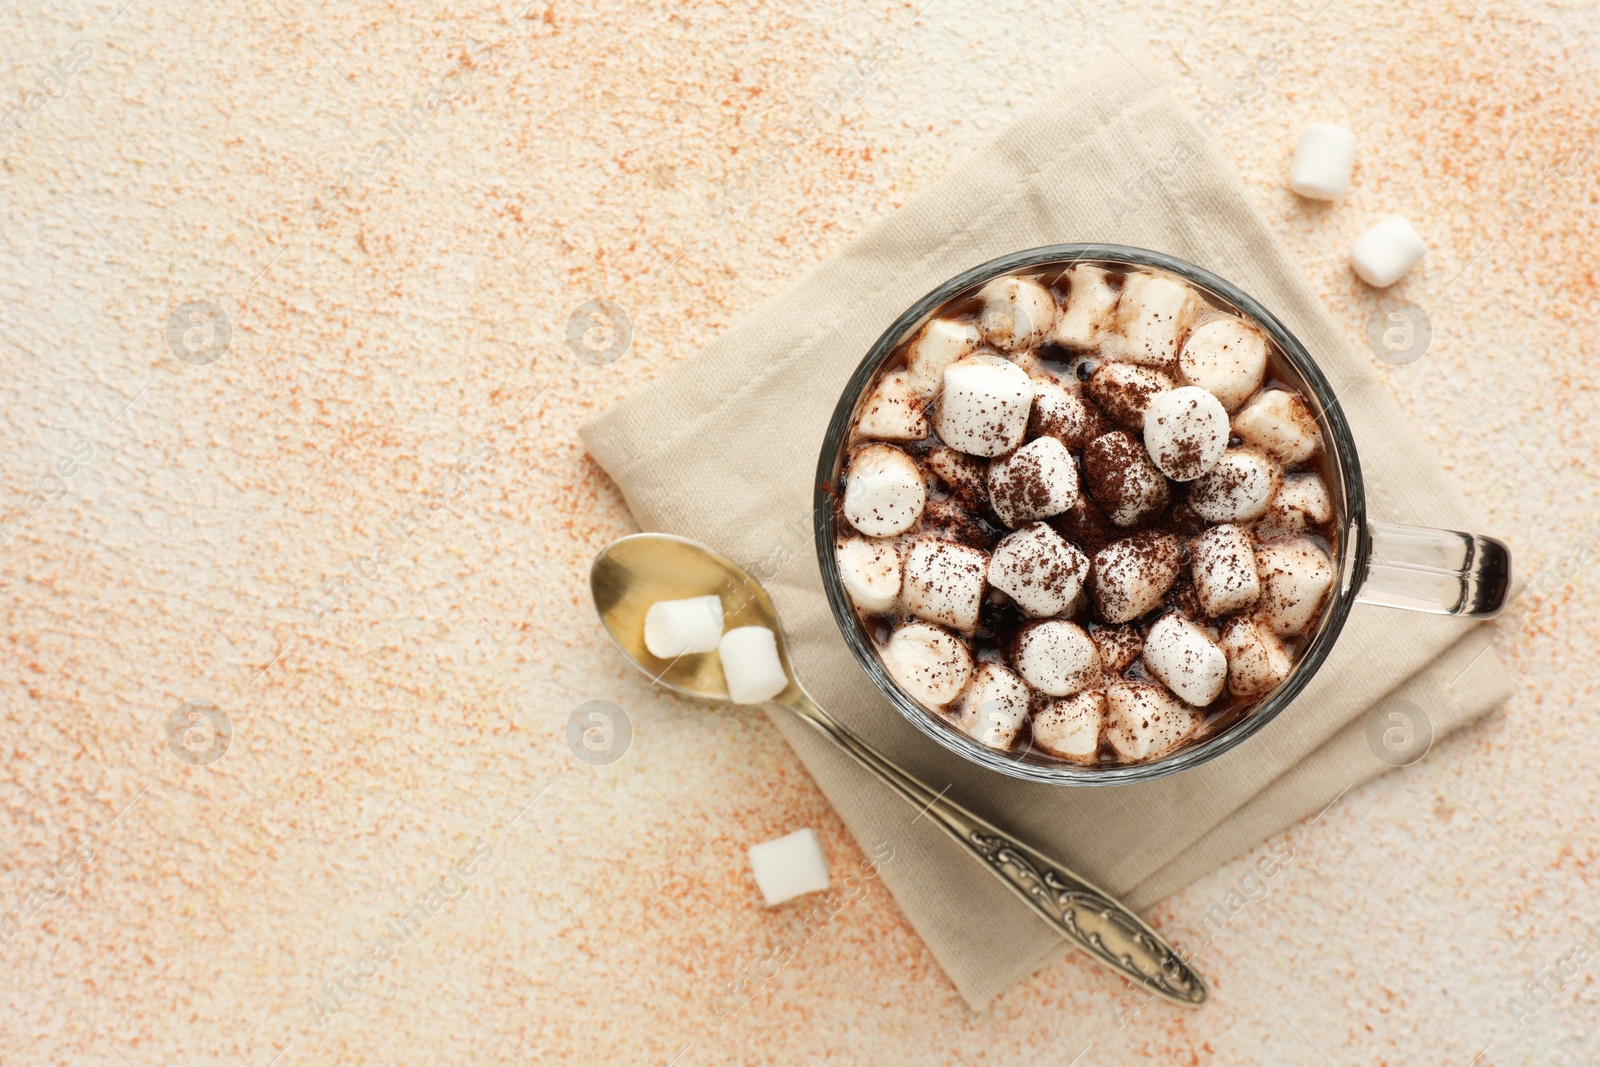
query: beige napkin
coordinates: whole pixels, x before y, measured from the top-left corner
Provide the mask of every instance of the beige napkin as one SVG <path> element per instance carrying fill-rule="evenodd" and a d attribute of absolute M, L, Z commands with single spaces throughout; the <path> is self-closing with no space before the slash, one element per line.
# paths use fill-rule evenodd
<path fill-rule="evenodd" d="M 641 527 L 698 538 L 746 565 L 764 582 L 781 612 L 799 673 L 818 700 L 854 730 L 925 781 L 1072 866 L 1139 909 L 1151 904 L 1298 819 L 1320 812 L 1349 786 L 1389 769 L 1368 743 L 1368 724 L 1403 699 L 1424 711 L 1436 738 L 1506 700 L 1510 683 L 1480 629 L 1458 620 L 1358 606 L 1333 652 L 1303 695 L 1257 737 L 1196 770 L 1142 785 L 1095 789 L 1042 786 L 1004 778 L 959 759 L 920 735 L 883 699 L 850 656 L 825 603 L 809 526 L 814 472 L 823 432 L 844 383 L 871 344 L 902 310 L 947 277 L 1003 253 L 1058 242 L 1109 240 L 1173 253 L 1232 279 L 1278 314 L 1309 348 L 1338 391 L 1359 445 L 1372 514 L 1392 520 L 1482 531 L 1482 520 L 1466 505 L 1375 377 L 1369 355 L 1357 352 L 1305 284 L 1201 129 L 1154 83 L 1135 83 L 1122 66 L 1092 71 L 946 174 L 943 179 L 690 359 L 584 428 L 587 447 L 619 485 Z M 775 722 L 863 847 L 891 839 L 898 854 L 882 875 L 905 913 L 974 1009 L 1066 951 L 1025 906 L 925 820 L 788 713 L 773 709 Z"/>

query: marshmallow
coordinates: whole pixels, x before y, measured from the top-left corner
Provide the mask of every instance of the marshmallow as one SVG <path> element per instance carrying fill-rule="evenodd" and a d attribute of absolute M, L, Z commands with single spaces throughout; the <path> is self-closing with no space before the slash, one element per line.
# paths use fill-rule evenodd
<path fill-rule="evenodd" d="M 773 840 L 752 846 L 748 851 L 753 876 L 767 906 L 774 907 L 800 895 L 827 890 L 829 886 L 829 873 L 826 858 L 814 830 L 805 828 Z"/>
<path fill-rule="evenodd" d="M 1023 625 L 1013 638 L 1009 652 L 1009 660 L 1017 672 L 1032 688 L 1053 696 L 1067 696 L 1084 689 L 1099 679 L 1100 663 L 1095 644 L 1084 630 L 1075 623 L 1061 620 L 1049 620 Z"/>
<path fill-rule="evenodd" d="M 917 622 L 898 628 L 880 651 L 880 658 L 888 674 L 918 703 L 931 708 L 941 707 L 955 698 L 967 684 L 972 672 L 971 655 L 965 645 L 947 631 L 929 624 Z"/>
<path fill-rule="evenodd" d="M 884 614 L 891 610 L 898 599 L 901 585 L 902 569 L 896 545 L 892 542 L 874 541 L 858 537 L 849 537 L 840 542 L 835 553 L 842 585 L 858 609 L 867 614 Z"/>
<path fill-rule="evenodd" d="M 1117 527 L 1132 527 L 1154 518 L 1166 508 L 1170 498 L 1168 483 L 1151 459 L 1146 449 L 1125 431 L 1114 431 L 1093 440 L 1084 451 L 1085 481 L 1088 493 Z"/>
<path fill-rule="evenodd" d="M 1206 616 L 1217 617 L 1233 614 L 1255 604 L 1261 591 L 1255 563 L 1255 543 L 1249 531 L 1238 525 L 1224 524 L 1211 527 L 1193 540 L 1190 552 L 1195 593 L 1202 611 Z"/>
<path fill-rule="evenodd" d="M 1033 383 L 1018 366 L 996 355 L 981 353 L 960 359 L 945 369 L 943 388 L 936 415 L 936 425 L 940 438 L 948 445 L 968 454 L 989 457 L 1003 455 L 1021 444 L 1025 436 L 1033 395 Z"/>
<path fill-rule="evenodd" d="M 1258 394 L 1233 417 L 1233 431 L 1246 442 L 1264 450 L 1286 465 L 1299 464 L 1310 458 L 1322 446 L 1322 436 L 1314 416 L 1300 394 L 1281 389 L 1271 389 Z"/>
<path fill-rule="evenodd" d="M 1145 446 L 1151 458 L 1162 473 L 1176 481 L 1192 481 L 1213 468 L 1225 452 L 1230 434 L 1228 415 L 1219 400 L 1205 389 L 1192 386 L 1183 386 L 1154 395 L 1146 408 L 1143 425 Z"/>
<path fill-rule="evenodd" d="M 1191 735 L 1200 727 L 1203 717 L 1183 704 L 1160 686 L 1133 682 L 1118 682 L 1106 689 L 1107 717 L 1106 742 L 1123 761 L 1132 762 L 1154 758 L 1169 751 Z"/>
<path fill-rule="evenodd" d="M 720 599 L 716 594 L 697 597 L 654 602 L 647 611 L 644 624 L 644 641 L 650 655 L 663 659 L 674 659 L 684 655 L 710 652 L 716 650 L 723 626 L 723 612 Z"/>
<path fill-rule="evenodd" d="M 1027 716 L 1030 695 L 1025 684 L 1012 672 L 996 664 L 983 662 L 974 671 L 971 681 L 962 695 L 959 709 L 955 717 L 957 725 L 970 736 L 989 747 L 1003 750 L 1010 747 Z"/>
<path fill-rule="evenodd" d="M 1258 616 L 1267 629 L 1280 636 L 1291 636 L 1304 633 L 1315 619 L 1334 578 L 1333 566 L 1324 551 L 1309 538 L 1302 536 L 1290 540 L 1273 542 L 1259 548 L 1256 553 L 1256 564 L 1261 586 Z"/>
<path fill-rule="evenodd" d="M 1008 352 L 1022 352 L 1038 346 L 1048 337 L 1055 323 L 1057 309 L 1055 299 L 1049 290 L 1034 280 L 1014 277 L 992 279 L 979 290 L 978 298 L 982 303 L 978 327 L 987 342 L 1000 350 Z"/>
<path fill-rule="evenodd" d="M 1154 366 L 1168 366 L 1175 360 L 1180 339 L 1193 322 L 1202 306 L 1197 294 L 1183 283 L 1163 275 L 1137 273 L 1127 276 L 1115 313 L 1115 333 L 1104 340 L 1103 351 L 1114 358 L 1129 362 Z"/>
<path fill-rule="evenodd" d="M 1161 371 L 1126 363 L 1104 363 L 1095 370 L 1087 382 L 1087 389 L 1090 396 L 1113 422 L 1125 429 L 1142 431 L 1146 411 L 1153 397 L 1174 387 L 1175 383 L 1171 377 Z"/>
<path fill-rule="evenodd" d="M 1355 135 L 1344 127 L 1327 123 L 1313 123 L 1302 130 L 1290 169 L 1289 186 L 1296 194 L 1309 199 L 1332 201 L 1342 198 L 1349 188 L 1357 144 Z"/>
<path fill-rule="evenodd" d="M 924 536 L 913 543 L 904 565 L 903 597 L 907 610 L 925 620 L 944 624 L 961 631 L 970 632 L 976 628 L 982 603 L 989 560 L 985 552 L 965 545 Z"/>
<path fill-rule="evenodd" d="M 930 500 L 924 510 L 921 534 L 957 543 L 987 552 L 993 547 L 999 535 L 993 532 L 995 527 L 976 517 L 974 513 L 953 498 L 946 498 L 942 500 Z"/>
<path fill-rule="evenodd" d="M 1387 288 L 1402 278 L 1423 258 L 1427 247 L 1408 221 L 1400 215 L 1392 215 L 1371 226 L 1350 247 L 1350 260 L 1355 273 L 1366 283 L 1377 288 Z"/>
<path fill-rule="evenodd" d="M 1050 755 L 1076 762 L 1095 762 L 1106 717 L 1106 702 L 1104 692 L 1097 689 L 1081 692 L 1065 698 L 1048 701 L 1032 718 L 1032 734 L 1034 746 Z"/>
<path fill-rule="evenodd" d="M 902 368 L 885 374 L 862 405 L 856 424 L 857 432 L 866 437 L 892 441 L 913 441 L 927 438 L 929 431 L 929 425 L 922 409 L 926 401 L 915 394 L 908 383 L 908 373 Z"/>
<path fill-rule="evenodd" d="M 1004 458 L 992 461 L 988 473 L 989 495 L 995 512 L 1007 526 L 1015 528 L 1028 521 L 1058 515 L 1075 504 L 1079 495 L 1077 466 L 1067 447 L 1054 437 L 1041 437 L 1030 442 Z"/>
<path fill-rule="evenodd" d="M 988 583 L 1011 597 L 1026 616 L 1037 618 L 1058 615 L 1066 611 L 1077 597 L 1089 570 L 1089 560 L 1082 552 L 1045 523 L 1037 523 L 1012 532 L 998 544 L 989 559 Z"/>
<path fill-rule="evenodd" d="M 718 652 L 729 693 L 729 700 L 738 704 L 755 704 L 770 700 L 789 686 L 789 680 L 778 651 L 776 635 L 766 627 L 746 626 L 728 630 L 720 639 Z"/>
<path fill-rule="evenodd" d="M 1226 316 L 1209 320 L 1194 329 L 1185 341 L 1178 359 L 1178 378 L 1183 384 L 1200 387 L 1212 393 L 1229 413 L 1238 410 L 1263 383 L 1268 361 L 1266 340 L 1258 329 L 1238 318 Z"/>
<path fill-rule="evenodd" d="M 1331 520 L 1333 514 L 1331 498 L 1321 478 L 1312 472 L 1287 476 L 1264 516 L 1254 527 L 1256 535 L 1263 542 L 1304 532 L 1309 522 L 1325 523 Z"/>
<path fill-rule="evenodd" d="M 1065 309 L 1058 320 L 1052 339 L 1058 344 L 1077 349 L 1090 349 L 1098 346 L 1105 331 L 1113 320 L 1121 290 L 1111 285 L 1106 270 L 1095 266 L 1079 265 L 1072 268 L 1066 273 L 1069 289 Z"/>
<path fill-rule="evenodd" d="M 970 354 L 978 348 L 981 342 L 981 335 L 974 324 L 947 319 L 934 319 L 923 327 L 909 347 L 906 364 L 908 385 L 918 396 L 929 397 L 936 396 L 941 390 L 946 367 Z"/>
<path fill-rule="evenodd" d="M 1173 535 L 1144 532 L 1111 544 L 1094 556 L 1091 573 L 1090 591 L 1100 618 L 1111 623 L 1123 623 L 1138 618 L 1157 606 L 1178 577 L 1181 566 L 1181 549 L 1177 538 Z"/>
<path fill-rule="evenodd" d="M 874 537 L 886 537 L 904 532 L 914 524 L 922 513 L 926 500 L 926 491 L 921 471 L 912 459 L 899 449 L 884 444 L 868 444 L 852 456 L 848 467 L 842 509 L 847 520 L 860 533 Z"/>
<path fill-rule="evenodd" d="M 1239 617 L 1232 620 L 1224 627 L 1219 644 L 1228 659 L 1229 690 L 1237 699 L 1254 700 L 1264 695 L 1288 677 L 1293 667 L 1293 660 L 1283 643 L 1277 636 L 1247 617 Z"/>
<path fill-rule="evenodd" d="M 1225 654 L 1196 623 L 1172 612 L 1158 620 L 1145 639 L 1142 657 L 1145 668 L 1181 699 L 1190 705 L 1203 707 L 1213 702 L 1221 693 L 1227 680 L 1228 664 Z"/>
<path fill-rule="evenodd" d="M 1212 523 L 1236 523 L 1253 521 L 1265 513 L 1281 481 L 1281 469 L 1271 458 L 1256 449 L 1229 449 L 1210 472 L 1190 485 L 1187 500 L 1190 506 L 1202 519 Z"/>
<path fill-rule="evenodd" d="M 937 477 L 961 503 L 974 510 L 981 510 L 988 507 L 987 466 L 981 461 L 942 444 L 928 451 L 922 458 L 925 468 Z"/>
<path fill-rule="evenodd" d="M 1045 436 L 1057 438 L 1069 449 L 1080 450 L 1090 441 L 1111 429 L 1097 409 L 1086 404 L 1076 388 L 1068 388 L 1050 379 L 1037 379 L 1034 383 L 1035 392 L 1027 433 L 1034 438 Z"/>
<path fill-rule="evenodd" d="M 1101 658 L 1104 669 L 1110 674 L 1120 674 L 1142 655 L 1143 639 L 1138 630 L 1130 626 L 1102 626 L 1095 627 L 1091 634 Z"/>

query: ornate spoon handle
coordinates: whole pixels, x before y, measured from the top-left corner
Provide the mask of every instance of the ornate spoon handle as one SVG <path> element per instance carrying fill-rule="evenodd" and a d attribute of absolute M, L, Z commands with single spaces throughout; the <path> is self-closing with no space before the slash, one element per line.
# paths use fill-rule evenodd
<path fill-rule="evenodd" d="M 1199 1007 L 1209 996 L 1205 982 L 1160 935 L 1109 894 L 1038 851 L 1018 841 L 911 776 L 845 728 L 795 683 L 778 699 L 856 759 L 864 767 L 942 827 L 974 857 L 985 865 L 1057 932 L 1105 966 L 1149 992 L 1185 1007 Z"/>

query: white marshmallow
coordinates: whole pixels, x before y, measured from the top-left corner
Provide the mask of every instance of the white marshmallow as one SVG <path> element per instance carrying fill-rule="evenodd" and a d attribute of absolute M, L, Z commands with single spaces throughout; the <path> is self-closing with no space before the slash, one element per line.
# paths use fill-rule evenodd
<path fill-rule="evenodd" d="M 1171 500 L 1167 479 L 1156 467 L 1144 446 L 1126 432 L 1120 430 L 1105 434 L 1090 443 L 1083 455 L 1088 492 L 1114 525 L 1125 527 L 1136 526 L 1160 514 Z"/>
<path fill-rule="evenodd" d="M 946 367 L 975 351 L 981 343 L 981 334 L 974 324 L 945 319 L 936 319 L 926 323 L 909 347 L 907 358 L 908 385 L 916 394 L 926 397 L 936 396 L 940 392 Z"/>
<path fill-rule="evenodd" d="M 1065 309 L 1060 316 L 1052 339 L 1057 343 L 1071 348 L 1086 349 L 1097 347 L 1105 331 L 1113 320 L 1120 291 L 1111 285 L 1106 270 L 1095 266 L 1079 265 L 1070 269 L 1066 276 L 1069 288 Z"/>
<path fill-rule="evenodd" d="M 1050 620 L 1026 625 L 1017 632 L 1010 649 L 1010 663 L 1032 688 L 1053 696 L 1067 696 L 1086 688 L 1099 679 L 1100 663 L 1096 646 L 1087 633 L 1077 624 L 1061 620 Z"/>
<path fill-rule="evenodd" d="M 829 873 L 826 859 L 816 833 L 807 827 L 774 840 L 752 846 L 748 851 L 753 876 L 767 906 L 774 907 L 805 893 L 825 891 L 829 886 Z"/>
<path fill-rule="evenodd" d="M 1040 437 L 1023 446 L 1008 456 L 991 462 L 988 474 L 989 495 L 995 512 L 1007 526 L 1015 528 L 1029 521 L 1060 514 L 1075 505 L 1080 498 L 1077 465 L 1068 449 L 1055 437 Z"/>
<path fill-rule="evenodd" d="M 1183 386 L 1157 394 L 1151 398 L 1144 415 L 1144 442 L 1151 459 L 1162 473 L 1176 481 L 1192 481 L 1213 468 L 1225 452 L 1230 434 L 1228 415 L 1219 400 L 1205 389 L 1192 386 Z"/>
<path fill-rule="evenodd" d="M 980 460 L 943 445 L 939 445 L 931 449 L 922 457 L 923 465 L 950 489 L 963 503 L 980 508 L 987 505 L 988 498 L 987 483 L 987 465 Z"/>
<path fill-rule="evenodd" d="M 1045 523 L 1035 523 L 1007 535 L 995 548 L 990 558 L 988 574 L 989 583 L 1012 598 L 1026 616 L 1038 618 L 1063 614 L 1078 596 L 1089 569 L 1089 561 L 1082 551 Z"/>
<path fill-rule="evenodd" d="M 1310 472 L 1287 476 L 1264 515 L 1253 527 L 1257 537 L 1264 542 L 1305 532 L 1308 522 L 1325 523 L 1332 518 L 1332 502 L 1326 486 L 1318 475 Z"/>
<path fill-rule="evenodd" d="M 936 626 L 918 622 L 906 625 L 895 631 L 879 653 L 886 672 L 915 700 L 929 708 L 940 708 L 955 698 L 967 684 L 972 672 L 971 654 L 965 645 L 950 633 Z"/>
<path fill-rule="evenodd" d="M 1426 251 L 1426 246 L 1409 222 L 1401 215 L 1392 215 L 1371 226 L 1351 246 L 1350 257 L 1353 270 L 1364 282 L 1377 288 L 1389 287 L 1399 280 L 1421 261 Z"/>
<path fill-rule="evenodd" d="M 1304 536 L 1261 546 L 1256 553 L 1256 563 L 1261 586 L 1259 617 L 1268 630 L 1280 636 L 1291 636 L 1304 633 L 1315 619 L 1334 578 L 1333 566 L 1324 551 L 1309 538 Z"/>
<path fill-rule="evenodd" d="M 717 648 L 724 621 L 720 598 L 716 594 L 697 597 L 654 602 L 647 611 L 644 624 L 645 646 L 652 656 L 664 659 L 674 659 L 683 655 L 711 652 Z"/>
<path fill-rule="evenodd" d="M 1349 189 L 1357 145 L 1356 135 L 1344 127 L 1327 123 L 1313 123 L 1302 130 L 1290 169 L 1289 186 L 1296 194 L 1310 199 L 1332 201 L 1342 198 Z"/>
<path fill-rule="evenodd" d="M 1255 603 L 1261 592 L 1255 561 L 1255 544 L 1250 532 L 1241 525 L 1225 524 L 1211 527 L 1197 537 L 1191 544 L 1192 575 L 1197 599 L 1206 616 L 1217 617 L 1233 614 Z"/>
<path fill-rule="evenodd" d="M 1271 389 L 1259 393 L 1234 416 L 1232 430 L 1247 443 L 1261 448 L 1286 465 L 1295 465 L 1309 459 L 1322 445 L 1321 432 L 1309 407 L 1298 394 L 1283 389 Z"/>
<path fill-rule="evenodd" d="M 1127 276 L 1116 311 L 1115 322 L 1116 333 L 1106 338 L 1102 350 L 1112 357 L 1134 363 L 1156 366 L 1168 366 L 1176 359 L 1179 342 L 1193 322 L 1201 307 L 1197 294 L 1183 283 L 1165 276 L 1146 273 L 1137 273 Z"/>
<path fill-rule="evenodd" d="M 958 543 L 924 536 L 913 543 L 904 565 L 903 595 L 905 607 L 917 617 L 968 633 L 976 628 L 984 594 L 989 560 L 986 552 Z"/>
<path fill-rule="evenodd" d="M 1133 682 L 1118 682 L 1106 689 L 1107 717 L 1106 742 L 1124 761 L 1131 762 L 1154 758 L 1168 752 L 1195 732 L 1203 722 L 1203 717 L 1182 703 L 1160 686 Z"/>
<path fill-rule="evenodd" d="M 1265 513 L 1282 479 L 1281 469 L 1269 456 L 1255 449 L 1241 448 L 1228 450 L 1209 473 L 1192 483 L 1187 498 L 1192 509 L 1202 518 L 1211 523 L 1236 523 L 1253 521 Z"/>
<path fill-rule="evenodd" d="M 779 655 L 775 633 L 767 628 L 756 626 L 746 626 L 727 630 L 717 647 L 731 702 L 742 704 L 762 703 L 776 696 L 789 686 L 789 680 Z"/>
<path fill-rule="evenodd" d="M 1109 429 L 1097 412 L 1092 412 L 1076 388 L 1070 389 L 1053 380 L 1039 378 L 1034 381 L 1035 392 L 1027 433 L 1032 437 L 1050 436 L 1056 438 L 1071 450 L 1080 450 L 1091 440 Z"/>
<path fill-rule="evenodd" d="M 1142 657 L 1146 669 L 1181 699 L 1193 706 L 1203 707 L 1210 704 L 1221 694 L 1227 679 L 1228 664 L 1224 653 L 1200 626 L 1175 613 L 1164 616 L 1152 627 L 1145 640 Z"/>
<path fill-rule="evenodd" d="M 921 471 L 912 459 L 899 449 L 884 444 L 869 444 L 852 455 L 846 474 L 846 485 L 842 507 L 843 514 L 856 530 L 868 536 L 885 537 L 901 533 L 910 528 L 920 516 L 926 502 L 926 490 Z"/>
<path fill-rule="evenodd" d="M 1140 533 L 1107 546 L 1093 558 L 1090 586 L 1095 605 L 1102 619 L 1111 623 L 1125 623 L 1141 616 L 1157 606 L 1178 577 L 1181 567 L 1181 551 L 1177 538 L 1169 534 Z"/>
<path fill-rule="evenodd" d="M 927 401 L 913 392 L 908 382 L 908 372 L 903 369 L 896 369 L 883 376 L 861 407 L 855 428 L 862 436 L 891 441 L 913 441 L 927 438 L 930 426 L 922 410 Z"/>
<path fill-rule="evenodd" d="M 1100 654 L 1103 667 L 1110 674 L 1120 674 L 1142 655 L 1143 639 L 1137 628 L 1125 625 L 1111 626 L 1102 625 L 1095 628 L 1090 634 Z"/>
<path fill-rule="evenodd" d="M 1025 684 L 1012 672 L 996 664 L 984 663 L 976 667 L 971 681 L 961 698 L 960 708 L 955 717 L 958 726 L 970 736 L 989 747 L 1003 750 L 1010 747 L 1026 718 L 1029 704 L 1029 693 Z"/>
<path fill-rule="evenodd" d="M 1232 620 L 1224 627 L 1219 644 L 1229 660 L 1229 690 L 1237 698 L 1247 700 L 1258 699 L 1286 679 L 1292 671 L 1293 660 L 1280 639 L 1248 617 L 1239 617 Z"/>
<path fill-rule="evenodd" d="M 1178 359 L 1178 378 L 1182 383 L 1206 389 L 1214 395 L 1228 413 L 1238 410 L 1263 383 L 1268 361 L 1266 340 L 1258 329 L 1231 315 L 1210 320 L 1196 327 L 1186 339 Z"/>
<path fill-rule="evenodd" d="M 1048 754 L 1075 762 L 1093 762 L 1098 753 L 1106 718 L 1106 700 L 1103 690 L 1096 689 L 1081 692 L 1065 698 L 1049 701 L 1032 718 L 1033 745 Z"/>
<path fill-rule="evenodd" d="M 1173 388 L 1176 384 L 1172 378 L 1162 371 L 1127 363 L 1103 363 L 1095 370 L 1087 384 L 1089 395 L 1112 420 L 1125 429 L 1142 431 L 1145 414 L 1152 399 L 1160 393 Z"/>
<path fill-rule="evenodd" d="M 892 542 L 871 540 L 859 537 L 849 537 L 840 542 L 835 553 L 842 586 L 858 609 L 868 614 L 883 614 L 889 612 L 898 600 L 902 578 L 902 568 L 897 546 Z"/>
<path fill-rule="evenodd" d="M 944 443 L 968 454 L 989 457 L 1002 455 L 1021 444 L 1025 436 L 1033 395 L 1033 385 L 1026 373 L 1014 364 L 998 356 L 981 353 L 960 359 L 945 369 L 943 388 L 936 415 L 937 430 Z"/>
<path fill-rule="evenodd" d="M 988 343 L 1005 352 L 1022 352 L 1038 346 L 1048 337 L 1054 326 L 1057 311 L 1055 298 L 1047 288 L 1027 278 L 1004 277 L 992 280 L 981 288 L 977 296 L 983 304 L 978 327 Z"/>

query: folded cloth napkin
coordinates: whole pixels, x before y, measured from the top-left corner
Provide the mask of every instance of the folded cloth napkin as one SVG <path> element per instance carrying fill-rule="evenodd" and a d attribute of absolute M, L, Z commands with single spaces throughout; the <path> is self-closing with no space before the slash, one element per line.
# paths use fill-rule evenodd
<path fill-rule="evenodd" d="M 1323 668 L 1295 703 L 1257 737 L 1197 769 L 1149 783 L 1111 788 L 1052 787 L 1005 778 L 953 756 L 918 733 L 878 692 L 847 651 L 825 600 L 810 532 L 814 471 L 825 427 L 848 376 L 881 332 L 909 305 L 947 277 L 1003 253 L 1059 242 L 1112 241 L 1173 253 L 1231 279 L 1272 309 L 1308 347 L 1335 386 L 1357 439 L 1372 514 L 1397 521 L 1480 531 L 1482 523 L 1447 480 L 1431 452 L 1294 268 L 1201 128 L 1155 83 L 1130 81 L 1126 68 L 1092 70 L 718 340 L 585 427 L 584 442 L 622 491 L 640 526 L 699 539 L 747 566 L 766 586 L 781 613 L 799 675 L 825 708 L 912 773 L 1074 868 L 1138 909 L 1157 901 L 1296 820 L 1322 811 L 1347 788 L 1391 768 L 1368 738 L 1382 734 L 1396 709 L 1438 738 L 1507 699 L 1511 686 L 1481 629 L 1457 620 L 1359 605 Z M 975 1010 L 1066 950 L 1021 902 L 933 826 L 790 714 L 774 708 L 774 721 L 864 848 L 887 838 L 897 844 L 896 861 L 881 872 L 897 903 Z"/>

